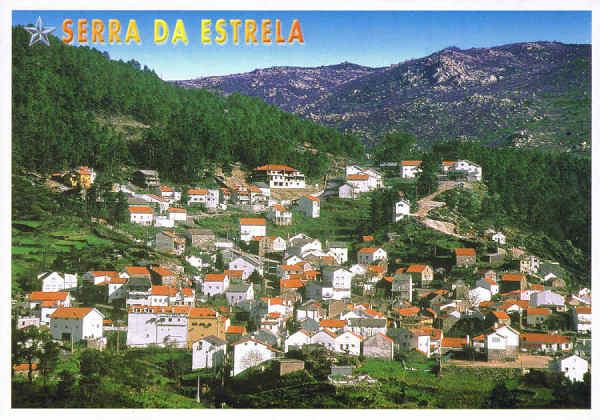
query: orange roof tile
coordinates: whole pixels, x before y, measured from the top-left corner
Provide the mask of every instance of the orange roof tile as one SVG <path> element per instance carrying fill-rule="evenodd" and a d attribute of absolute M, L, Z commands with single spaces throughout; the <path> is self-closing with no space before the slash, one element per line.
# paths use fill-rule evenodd
<path fill-rule="evenodd" d="M 401 163 L 404 166 L 417 166 L 421 165 L 422 161 L 418 160 L 402 160 Z"/>
<path fill-rule="evenodd" d="M 160 276 L 163 277 L 167 276 L 168 277 L 174 277 L 177 275 L 176 274 L 169 270 L 161 267 L 152 267 L 151 270 Z"/>
<path fill-rule="evenodd" d="M 225 279 L 226 274 L 206 274 L 205 278 L 205 282 L 223 282 Z"/>
<path fill-rule="evenodd" d="M 510 318 L 505 312 L 501 311 L 492 311 L 492 314 L 498 319 L 510 319 Z"/>
<path fill-rule="evenodd" d="M 191 288 L 182 288 L 181 291 L 184 296 L 188 296 L 189 297 L 194 295 L 194 290 Z"/>
<path fill-rule="evenodd" d="M 95 308 L 81 308 L 83 307 L 75 308 L 70 308 L 60 307 L 49 316 L 52 318 L 64 318 L 77 319 L 81 319 L 91 312 Z"/>
<path fill-rule="evenodd" d="M 131 206 L 129 207 L 129 211 L 130 213 L 141 214 L 152 214 L 153 212 L 151 208 L 146 206 Z"/>
<path fill-rule="evenodd" d="M 261 166 L 254 169 L 254 171 L 272 171 L 276 170 L 291 171 L 297 171 L 297 169 L 285 165 L 273 164 L 269 164 L 267 165 Z"/>
<path fill-rule="evenodd" d="M 552 334 L 532 333 L 524 333 L 520 335 L 520 337 L 522 342 L 535 343 L 565 344 L 570 342 L 569 337 Z"/>
<path fill-rule="evenodd" d="M 168 286 L 158 285 L 152 285 L 151 288 L 151 294 L 153 295 L 168 296 L 174 296 L 177 290 Z"/>
<path fill-rule="evenodd" d="M 543 285 L 530 284 L 530 290 L 540 291 L 544 291 L 545 289 Z"/>
<path fill-rule="evenodd" d="M 591 314 L 591 306 L 576 306 L 575 309 L 576 313 L 581 314 Z"/>
<path fill-rule="evenodd" d="M 278 204 L 276 204 L 271 207 L 273 208 L 278 211 L 286 213 L 289 212 L 289 211 L 285 209 L 285 208 Z"/>
<path fill-rule="evenodd" d="M 381 336 L 385 339 L 393 343 L 394 341 L 393 339 L 384 334 L 380 332 L 377 332 L 377 334 Z"/>
<path fill-rule="evenodd" d="M 370 235 L 365 235 L 367 236 L 362 236 L 362 240 L 366 242 L 367 241 L 372 241 L 374 240 L 374 236 Z"/>
<path fill-rule="evenodd" d="M 242 334 L 242 335 L 246 333 L 245 327 L 243 326 L 234 325 L 230 325 L 226 331 L 226 333 L 231 334 Z"/>
<path fill-rule="evenodd" d="M 125 270 L 128 274 L 133 276 L 136 275 L 148 275 L 149 277 L 150 273 L 149 271 L 146 267 L 134 266 L 127 266 L 126 265 Z"/>
<path fill-rule="evenodd" d="M 527 314 L 530 315 L 550 315 L 550 310 L 547 308 L 528 308 L 527 310 Z"/>
<path fill-rule="evenodd" d="M 320 201 L 320 199 L 311 195 L 309 195 L 305 196 L 305 197 L 313 201 L 318 202 Z"/>
<path fill-rule="evenodd" d="M 450 166 L 456 163 L 455 161 L 444 161 L 441 163 L 445 166 Z"/>
<path fill-rule="evenodd" d="M 408 273 L 421 273 L 428 267 L 425 265 L 411 264 L 406 271 Z"/>
<path fill-rule="evenodd" d="M 58 303 L 56 302 L 58 301 L 50 300 L 48 301 L 43 301 L 41 304 L 42 307 L 56 307 Z"/>
<path fill-rule="evenodd" d="M 13 369 L 16 371 L 29 371 L 29 364 L 25 363 L 26 364 L 21 364 L 13 365 Z M 32 370 L 37 370 L 37 364 L 32 364 L 31 366 Z"/>
<path fill-rule="evenodd" d="M 171 187 L 167 186 L 162 186 L 158 189 L 162 192 L 173 192 L 173 189 Z"/>
<path fill-rule="evenodd" d="M 369 175 L 363 174 L 351 174 L 346 177 L 347 180 L 360 180 L 360 181 L 369 179 Z"/>
<path fill-rule="evenodd" d="M 333 338 L 336 338 L 337 336 L 334 332 L 326 328 L 325 328 L 321 331 L 324 332 Z"/>
<path fill-rule="evenodd" d="M 190 189 L 187 191 L 188 195 L 206 195 L 207 191 L 206 189 Z"/>
<path fill-rule="evenodd" d="M 342 328 L 346 326 L 347 322 L 346 320 L 330 319 L 324 319 L 320 321 L 320 326 L 326 328 Z"/>
<path fill-rule="evenodd" d="M 382 267 L 376 266 L 368 266 L 368 269 L 373 272 L 376 273 L 384 273 L 384 269 Z"/>
<path fill-rule="evenodd" d="M 106 276 L 109 277 L 118 277 L 119 273 L 115 271 L 91 271 L 92 275 L 96 277 Z"/>
<path fill-rule="evenodd" d="M 459 256 L 474 256 L 476 255 L 475 250 L 476 249 L 470 248 L 455 248 L 454 250 L 456 255 Z"/>
<path fill-rule="evenodd" d="M 420 308 L 416 307 L 412 306 L 413 307 L 403 308 L 395 308 L 394 311 L 395 312 L 402 316 L 407 316 L 414 315 L 418 314 Z"/>
<path fill-rule="evenodd" d="M 185 209 L 181 208 L 176 208 L 170 207 L 168 210 L 169 213 L 187 213 L 187 211 Z"/>
<path fill-rule="evenodd" d="M 287 280 L 280 280 L 280 289 L 291 289 L 300 288 L 304 286 L 304 285 L 301 280 L 297 279 L 291 279 L 291 278 Z"/>
<path fill-rule="evenodd" d="M 374 248 L 370 247 L 372 248 L 363 248 L 359 250 L 359 253 L 362 254 L 371 254 L 378 250 L 380 248 Z"/>
<path fill-rule="evenodd" d="M 33 291 L 29 296 L 30 300 L 40 301 L 44 301 L 55 300 L 62 301 L 66 299 L 70 292 L 51 292 Z"/>
<path fill-rule="evenodd" d="M 399 268 L 394 272 L 397 274 L 405 272 L 406 268 Z"/>
<path fill-rule="evenodd" d="M 189 315 L 190 318 L 216 318 L 217 314 L 217 313 L 214 309 L 207 307 L 193 307 L 195 308 L 190 308 Z"/>
<path fill-rule="evenodd" d="M 224 270 L 224 273 L 228 275 L 230 277 L 242 277 L 243 275 L 243 270 Z"/>
<path fill-rule="evenodd" d="M 501 281 L 519 281 L 519 282 L 524 279 L 524 275 L 520 273 L 515 274 L 511 273 L 507 273 L 502 276 Z"/>
<path fill-rule="evenodd" d="M 441 347 L 456 348 L 460 348 L 465 345 L 466 345 L 466 337 L 464 338 L 444 337 L 441 342 Z"/>
<path fill-rule="evenodd" d="M 264 218 L 240 218 L 239 221 L 240 225 L 247 225 L 262 226 L 266 225 L 266 222 Z"/>

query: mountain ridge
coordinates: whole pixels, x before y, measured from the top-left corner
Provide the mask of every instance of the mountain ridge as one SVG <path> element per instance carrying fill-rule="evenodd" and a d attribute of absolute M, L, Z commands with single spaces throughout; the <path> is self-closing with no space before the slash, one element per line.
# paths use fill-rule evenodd
<path fill-rule="evenodd" d="M 537 41 L 464 49 L 451 46 L 421 58 L 410 59 L 385 67 L 370 67 L 347 62 L 317 67 L 279 66 L 232 75 L 207 77 L 172 82 L 188 88 L 207 88 L 228 95 L 234 92 L 260 97 L 268 103 L 327 126 L 357 135 L 369 142 L 374 142 L 387 132 L 407 131 L 417 136 L 423 145 L 460 138 L 487 144 L 507 144 L 515 146 L 541 146 L 567 151 L 589 149 L 591 126 L 591 46 L 587 44 L 565 44 L 557 42 Z M 566 105 L 569 109 L 562 115 Z"/>

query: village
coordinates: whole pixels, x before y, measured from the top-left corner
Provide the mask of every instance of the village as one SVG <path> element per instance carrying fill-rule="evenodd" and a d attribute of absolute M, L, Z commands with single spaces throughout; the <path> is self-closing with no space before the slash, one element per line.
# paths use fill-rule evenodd
<path fill-rule="evenodd" d="M 433 361 L 468 366 L 538 368 L 561 372 L 572 381 L 582 381 L 591 364 L 591 291 L 588 287 L 567 294 L 562 266 L 510 245 L 510 237 L 499 231 L 488 230 L 483 238 L 468 238 L 485 242 L 490 252 L 482 253 L 474 247 L 454 247 L 449 255 L 450 267 L 437 266 L 428 260 L 392 258 L 389 251 L 394 238 L 384 242 L 364 234 L 349 243 L 326 237 L 315 238 L 298 229 L 284 231 L 301 219 L 317 225 L 326 214 L 322 204 L 329 200 L 356 200 L 388 187 L 381 167 L 395 168 L 399 177 L 409 182 L 419 176 L 421 161 L 407 160 L 375 167 L 346 164 L 341 175 L 327 179 L 322 185 L 309 185 L 301 171 L 282 164 L 267 164 L 255 168 L 244 183 L 232 185 L 219 177 L 220 187 L 198 186 L 184 190 L 161 182 L 157 171 L 141 169 L 132 173 L 130 182 L 115 184 L 114 189 L 127 195 L 129 223 L 117 229 L 140 234 L 132 238 L 165 257 L 115 270 L 100 266 L 84 273 L 40 272 L 41 290 L 30 291 L 22 302 L 12 301 L 21 308 L 16 324 L 20 330 L 33 326 L 46 329 L 67 350 L 82 343 L 100 350 L 107 348 L 107 332 L 122 332 L 121 341 L 130 349 L 154 347 L 182 349 L 192 354 L 191 370 L 224 368 L 229 377 L 272 361 L 281 364 L 281 375 L 304 369 L 304 362 L 293 357 L 296 351 L 326 350 L 331 356 L 332 382 L 347 383 L 338 376 L 352 376 L 352 371 L 336 364 L 336 355 L 380 359 L 399 364 L 399 355 L 414 351 Z M 447 188 L 469 188 L 483 180 L 482 168 L 472 161 L 442 161 L 437 175 Z M 398 194 L 390 210 L 393 224 L 419 219 L 425 226 L 456 240 L 467 238 L 426 218 L 429 209 Z M 89 189 L 97 177 L 94 170 L 84 166 L 52 176 L 51 187 Z M 75 297 L 77 289 L 94 286 L 105 299 L 94 306 L 82 306 Z M 237 229 L 210 229 L 208 222 L 226 217 L 234 217 Z M 485 325 L 484 331 L 464 329 L 462 335 L 456 334 L 456 325 Z M 123 310 L 123 319 L 107 319 L 104 308 Z M 17 372 L 36 371 L 33 363 L 13 366 Z M 464 278 L 449 274 L 451 268 L 464 273 Z M 107 224 L 99 218 L 92 223 Z"/>

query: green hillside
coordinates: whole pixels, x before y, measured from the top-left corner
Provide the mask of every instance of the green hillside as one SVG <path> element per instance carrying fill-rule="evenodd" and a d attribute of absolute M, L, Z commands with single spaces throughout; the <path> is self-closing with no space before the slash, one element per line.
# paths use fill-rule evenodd
<path fill-rule="evenodd" d="M 176 181 L 192 182 L 217 165 L 227 170 L 230 162 L 240 161 L 247 169 L 266 163 L 285 163 L 301 170 L 310 178 L 321 176 L 329 163 L 328 152 L 336 155 L 359 156 L 364 148 L 359 140 L 285 112 L 264 103 L 261 99 L 245 97 L 235 94 L 226 98 L 201 90 L 186 90 L 162 81 L 152 70 L 134 61 L 127 62 L 110 60 L 108 56 L 94 49 L 68 46 L 51 36 L 51 47 L 28 45 L 29 35 L 20 26 L 13 29 L 13 78 L 12 82 L 13 168 L 23 167 L 44 172 L 84 164 L 110 173 L 125 164 L 159 170 L 161 176 Z M 119 120 L 111 122 L 111 116 L 127 116 L 133 120 L 127 126 L 119 125 Z M 316 151 L 306 151 L 305 144 Z"/>

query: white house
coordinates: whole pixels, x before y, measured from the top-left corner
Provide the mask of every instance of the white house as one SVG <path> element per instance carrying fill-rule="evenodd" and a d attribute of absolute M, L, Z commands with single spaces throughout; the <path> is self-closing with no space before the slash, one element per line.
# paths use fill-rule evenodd
<path fill-rule="evenodd" d="M 476 287 L 468 292 L 468 296 L 470 301 L 472 302 L 474 306 L 478 306 L 480 302 L 489 301 L 491 300 L 492 293 L 487 289 L 483 287 Z"/>
<path fill-rule="evenodd" d="M 367 271 L 366 265 L 362 264 L 355 264 L 351 266 L 350 265 L 349 271 L 355 276 L 362 276 L 366 274 L 368 270 Z"/>
<path fill-rule="evenodd" d="M 306 215 L 307 217 L 316 218 L 320 217 L 320 199 L 311 195 L 301 197 L 298 201 L 298 210 Z"/>
<path fill-rule="evenodd" d="M 492 295 L 499 293 L 499 286 L 496 281 L 495 281 L 490 278 L 484 278 L 479 280 L 475 283 L 476 288 L 477 287 L 481 287 L 487 289 L 491 294 Z"/>
<path fill-rule="evenodd" d="M 95 285 L 108 281 L 112 278 L 119 277 L 127 278 L 129 276 L 125 273 L 121 273 L 114 271 L 89 271 L 82 275 L 82 280 L 85 282 L 89 282 Z"/>
<path fill-rule="evenodd" d="M 470 161 L 466 160 L 458 160 L 453 164 L 449 166 L 448 171 L 449 174 L 453 173 L 466 175 L 469 180 L 474 180 L 481 181 L 482 175 L 482 167 Z"/>
<path fill-rule="evenodd" d="M 42 283 L 42 292 L 54 292 L 73 289 L 77 287 L 77 274 L 73 274 L 53 272 L 45 272 L 37 276 L 38 279 L 41 279 Z"/>
<path fill-rule="evenodd" d="M 276 204 L 268 208 L 266 213 L 266 217 L 276 225 L 288 225 L 292 223 L 292 213 L 280 205 Z"/>
<path fill-rule="evenodd" d="M 333 287 L 333 298 L 338 299 L 351 298 L 351 281 L 353 276 L 351 272 L 343 268 L 325 266 L 322 270 L 323 282 L 331 282 Z"/>
<path fill-rule="evenodd" d="M 250 241 L 253 237 L 260 236 L 266 236 L 266 220 L 263 218 L 239 218 L 239 225 L 240 239 L 246 242 Z"/>
<path fill-rule="evenodd" d="M 338 197 L 344 199 L 356 199 L 358 196 L 359 192 L 357 188 L 349 183 L 343 183 L 338 189 Z"/>
<path fill-rule="evenodd" d="M 506 236 L 500 232 L 495 232 L 490 237 L 492 241 L 496 242 L 501 245 L 504 245 L 506 242 Z"/>
<path fill-rule="evenodd" d="M 365 174 L 352 174 L 346 176 L 346 183 L 351 185 L 356 191 L 360 193 L 369 191 L 369 175 Z"/>
<path fill-rule="evenodd" d="M 336 339 L 337 335 L 333 332 L 327 329 L 322 329 L 322 330 L 314 334 L 311 339 L 311 344 L 319 344 L 323 346 L 330 351 L 334 351 L 338 348 L 338 343 L 336 343 Z"/>
<path fill-rule="evenodd" d="M 144 206 L 129 206 L 130 223 L 139 224 L 148 226 L 152 225 L 154 217 L 153 211 L 150 207 Z"/>
<path fill-rule="evenodd" d="M 345 353 L 358 356 L 361 354 L 361 345 L 363 338 L 356 334 L 351 331 L 347 331 L 335 337 L 336 347 L 336 351 L 341 353 Z"/>
<path fill-rule="evenodd" d="M 381 248 L 363 248 L 358 251 L 357 256 L 357 260 L 359 264 L 373 265 L 374 262 L 381 260 L 387 260 L 387 255 L 386 251 Z"/>
<path fill-rule="evenodd" d="M 259 261 L 253 257 L 246 255 L 241 255 L 232 260 L 228 265 L 229 270 L 243 271 L 242 280 L 246 280 L 255 270 L 259 275 L 263 275 L 263 268 Z"/>
<path fill-rule="evenodd" d="M 338 264 L 345 264 L 348 260 L 348 248 L 346 243 L 340 242 L 328 242 L 327 245 L 329 248 L 329 254 L 334 257 Z"/>
<path fill-rule="evenodd" d="M 192 370 L 207 368 L 215 368 L 224 365 L 226 353 L 226 341 L 213 335 L 211 335 L 194 342 L 192 345 Z"/>
<path fill-rule="evenodd" d="M 218 189 L 208 189 L 206 195 L 206 203 L 205 201 L 206 208 L 211 209 L 216 209 L 219 205 L 220 190 Z"/>
<path fill-rule="evenodd" d="M 257 181 L 262 181 L 268 184 L 270 188 L 283 188 L 294 189 L 305 188 L 305 179 L 304 175 L 296 169 L 285 165 L 269 164 L 254 169 L 255 177 Z"/>
<path fill-rule="evenodd" d="M 147 194 L 142 194 L 141 198 L 151 203 L 158 205 L 159 208 L 161 213 L 167 211 L 170 201 L 159 196 L 154 194 L 149 193 Z"/>
<path fill-rule="evenodd" d="M 34 291 L 28 296 L 29 304 L 30 309 L 39 309 L 44 303 L 48 304 L 50 302 L 55 303 L 56 307 L 61 306 L 66 307 L 70 307 L 72 298 L 70 292 L 64 291 L 54 292 L 50 292 Z"/>
<path fill-rule="evenodd" d="M 402 160 L 401 163 L 401 174 L 402 178 L 415 178 L 417 174 L 421 172 L 420 166 L 423 161 L 411 160 Z"/>
<path fill-rule="evenodd" d="M 572 355 L 566 357 L 554 359 L 548 363 L 548 368 L 553 371 L 558 372 L 562 372 L 570 381 L 574 382 L 576 381 L 583 382 L 583 378 L 589 369 L 589 365 L 588 361 L 576 355 Z"/>
<path fill-rule="evenodd" d="M 206 274 L 203 284 L 203 294 L 206 295 L 211 296 L 225 293 L 225 291 L 229 286 L 229 277 L 225 274 Z"/>
<path fill-rule="evenodd" d="M 258 365 L 277 356 L 281 351 L 276 349 L 273 347 L 254 338 L 249 337 L 231 344 L 233 351 L 233 376 L 235 376 L 247 369 Z"/>
<path fill-rule="evenodd" d="M 577 306 L 573 308 L 572 313 L 573 327 L 578 333 L 583 332 L 591 332 L 592 320 L 591 306 Z"/>
<path fill-rule="evenodd" d="M 295 348 L 300 348 L 306 345 L 311 343 L 311 333 L 304 329 L 300 329 L 300 330 L 292 334 L 285 340 L 284 347 L 284 351 L 287 352 L 289 351 L 290 347 Z"/>
<path fill-rule="evenodd" d="M 382 188 L 383 184 L 383 178 L 380 173 L 375 170 L 371 168 L 364 168 L 354 165 L 346 166 L 345 171 L 346 178 L 352 175 L 368 175 L 368 191 L 372 191 L 379 188 Z"/>
<path fill-rule="evenodd" d="M 519 333 L 509 326 L 503 325 L 485 336 L 484 346 L 485 352 L 486 350 L 488 360 L 502 360 L 508 357 L 518 357 L 519 339 Z"/>
<path fill-rule="evenodd" d="M 62 307 L 54 311 L 50 317 L 50 331 L 53 338 L 58 340 L 78 342 L 83 339 L 93 339 L 103 337 L 103 324 L 104 316 L 101 312 L 94 308 L 72 308 Z"/>
<path fill-rule="evenodd" d="M 174 222 L 183 222 L 185 223 L 187 219 L 187 212 L 186 210 L 182 208 L 178 208 L 170 207 L 167 212 L 168 212 L 169 219 Z"/>
<path fill-rule="evenodd" d="M 294 241 L 292 245 L 288 246 L 287 253 L 289 255 L 295 255 L 302 258 L 308 253 L 312 251 L 322 251 L 322 242 L 318 239 L 314 239 L 309 238 L 305 239 Z"/>
<path fill-rule="evenodd" d="M 113 300 L 122 299 L 126 299 L 127 295 L 127 288 L 126 286 L 128 279 L 119 277 L 115 277 L 110 279 L 107 283 L 108 291 L 108 301 L 110 304 Z"/>
<path fill-rule="evenodd" d="M 564 301 L 564 297 L 560 295 L 549 290 L 545 290 L 547 291 L 538 292 L 531 295 L 530 300 L 530 305 L 534 307 L 546 305 L 551 306 L 556 306 L 563 307 L 565 303 Z"/>
<path fill-rule="evenodd" d="M 402 219 L 410 214 L 410 205 L 408 201 L 404 199 L 401 199 L 395 203 L 394 208 L 393 217 L 393 221 L 396 222 Z"/>
<path fill-rule="evenodd" d="M 187 206 L 194 205 L 199 205 L 201 204 L 206 205 L 207 199 L 207 190 L 205 189 L 190 189 L 187 191 L 188 197 Z"/>
<path fill-rule="evenodd" d="M 169 345 L 176 347 L 183 348 L 187 346 L 188 321 L 190 308 L 186 306 L 170 306 L 160 307 L 132 305 L 129 310 L 128 317 L 128 326 L 126 343 L 128 347 L 145 347 L 151 345 L 163 347 Z"/>

